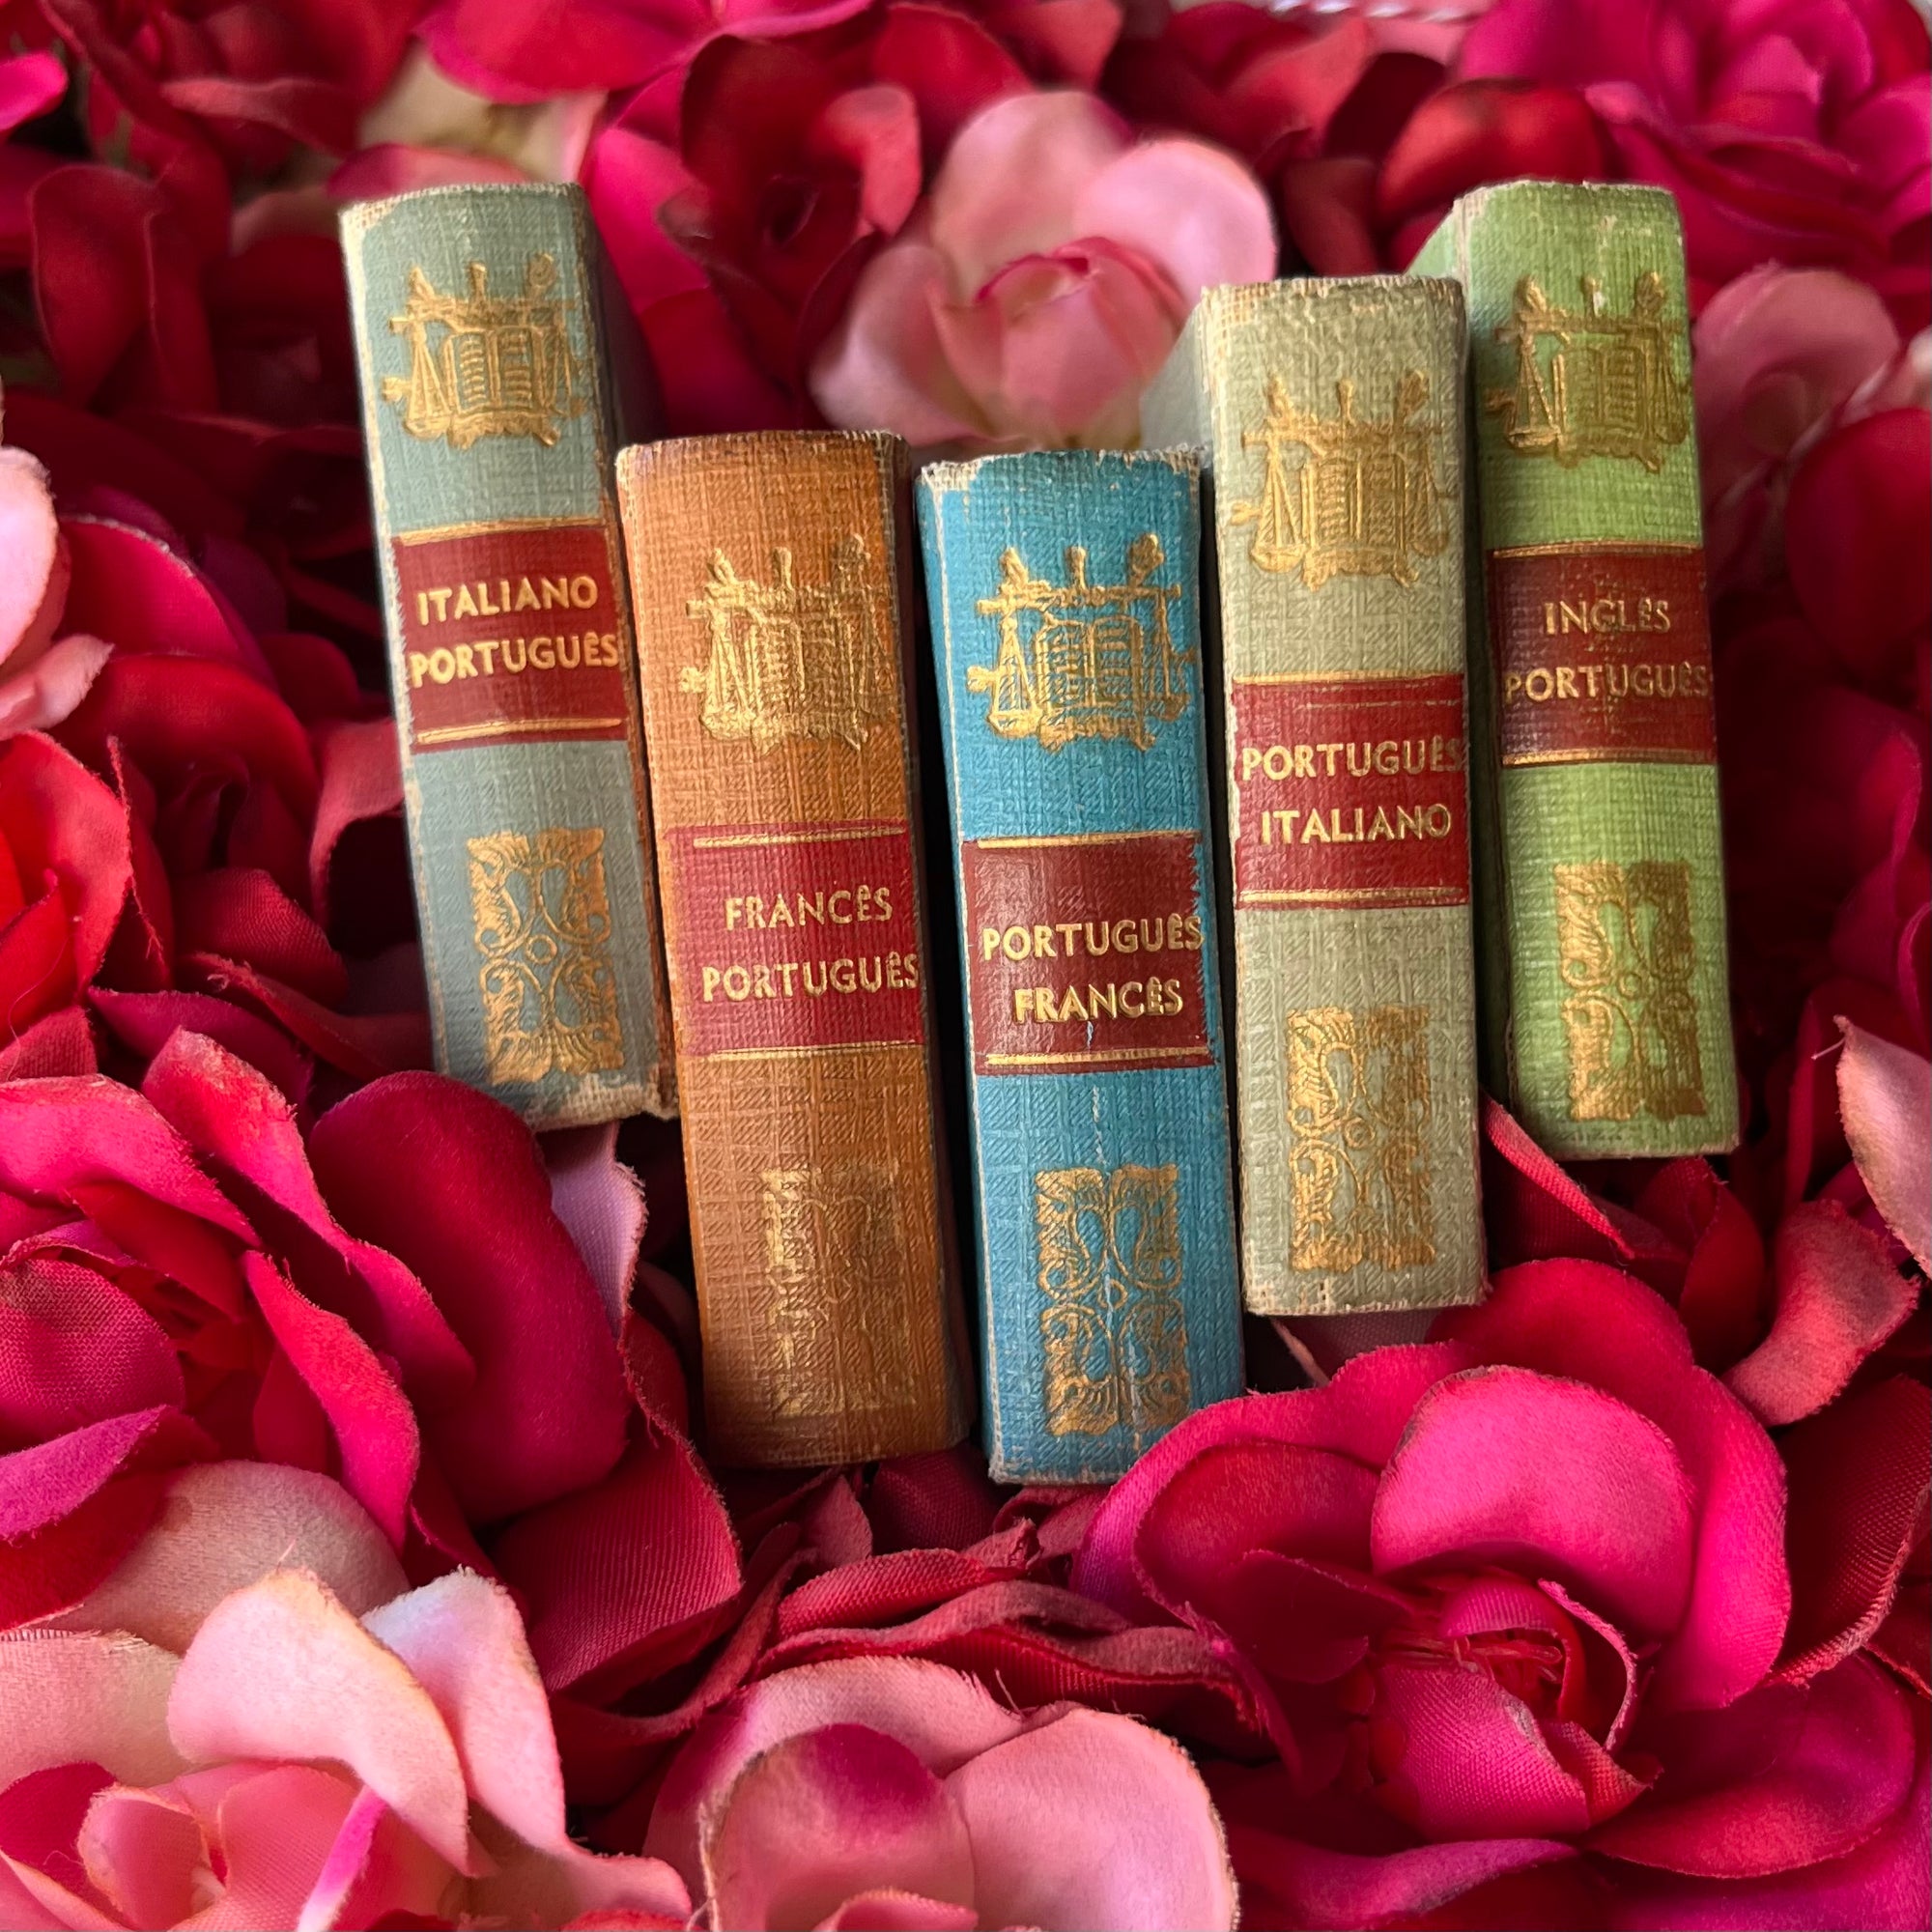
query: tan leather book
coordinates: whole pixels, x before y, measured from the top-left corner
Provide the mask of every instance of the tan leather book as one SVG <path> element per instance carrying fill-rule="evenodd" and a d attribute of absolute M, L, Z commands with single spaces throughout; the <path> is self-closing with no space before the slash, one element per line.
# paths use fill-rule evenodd
<path fill-rule="evenodd" d="M 929 957 L 920 862 L 907 606 L 910 561 L 906 450 L 891 436 L 770 432 L 672 441 L 623 450 L 616 470 L 634 593 L 703 1341 L 705 1409 L 712 1454 L 724 1463 L 777 1464 L 840 1463 L 937 1449 L 967 1429 L 963 1322 L 935 1078 Z"/>

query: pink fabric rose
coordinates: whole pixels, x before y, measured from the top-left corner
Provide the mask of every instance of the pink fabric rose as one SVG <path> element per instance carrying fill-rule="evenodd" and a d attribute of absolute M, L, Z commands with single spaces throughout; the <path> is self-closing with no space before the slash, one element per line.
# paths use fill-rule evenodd
<path fill-rule="evenodd" d="M 1058 1705 L 1023 1717 L 1002 1706 L 976 1680 L 918 1660 L 867 1659 L 784 1670 L 756 1684 L 703 1720 L 669 1771 L 656 1804 L 644 1849 L 668 1862 L 707 1906 L 706 1923 L 739 1932 L 803 1925 L 837 1932 L 890 1926 L 950 1932 L 1003 1925 L 1102 1932 L 1107 1928 L 1232 1927 L 1235 1898 L 1222 1834 L 1207 1792 L 1183 1750 L 1129 1718 Z"/>
<path fill-rule="evenodd" d="M 1857 1647 L 1888 1608 L 1899 1576 L 1836 1570 L 1837 1612 L 1809 1596 L 1797 1653 L 1780 1455 L 1742 1401 L 1694 1362 L 1684 1326 L 1662 1298 L 1626 1274 L 1589 1262 L 1549 1262 L 1504 1270 L 1488 1304 L 1444 1315 L 1429 1343 L 1357 1356 L 1322 1388 L 1219 1405 L 1174 1431 L 1102 1503 L 1075 1562 L 1074 1586 L 1143 1617 L 1163 1613 L 1233 1648 L 1268 1713 L 1281 1765 L 1213 1773 L 1251 1922 L 1336 1926 L 1411 1918 L 1464 1896 L 1458 1922 L 1482 1922 L 1512 1888 L 1528 1922 L 1567 1922 L 1610 1897 L 1618 1923 L 1921 1923 L 1928 1904 L 1915 1785 L 1922 1775 L 1913 1700 Z"/>
<path fill-rule="evenodd" d="M 1137 435 L 1140 391 L 1162 364 L 1196 298 L 1207 285 L 1268 279 L 1276 254 L 1267 202 L 1257 181 L 1232 156 L 1184 137 L 1135 143 L 1114 113 L 1084 94 L 1050 93 L 1011 97 L 985 109 L 963 128 L 945 158 L 923 210 L 862 272 L 845 317 L 814 364 L 811 391 L 830 419 L 845 426 L 894 429 L 919 446 L 973 447 L 1131 443 Z"/>
<path fill-rule="evenodd" d="M 0 740 L 27 730 L 43 730 L 62 721 L 78 705 L 113 646 L 82 633 L 58 637 L 71 568 L 69 545 L 59 527 L 45 469 L 26 451 L 0 447 L 0 555 L 8 560 L 0 584 Z"/>
<path fill-rule="evenodd" d="M 0 1645 L 0 1917 L 7 1924 L 71 1928 L 368 1925 L 381 1922 L 560 1925 L 595 1913 L 594 1923 L 677 1927 L 690 1907 L 678 1875 L 658 1859 L 593 1856 L 570 1840 L 550 1710 L 514 1605 L 502 1587 L 462 1571 L 410 1592 L 384 1536 L 340 1487 L 319 1474 L 235 1461 L 180 1472 L 166 1483 L 156 1525 L 86 1603 Z"/>
<path fill-rule="evenodd" d="M 1842 267 L 1881 289 L 1908 328 L 1926 320 L 1928 220 L 1932 220 L 1927 32 L 1908 0 L 1659 0 L 1634 8 L 1623 0 L 1504 0 L 1474 25 L 1463 46 L 1459 71 L 1465 76 L 1507 76 L 1578 88 L 1605 125 L 1626 175 L 1672 188 L 1683 211 L 1694 307 L 1725 281 L 1764 262 Z"/>

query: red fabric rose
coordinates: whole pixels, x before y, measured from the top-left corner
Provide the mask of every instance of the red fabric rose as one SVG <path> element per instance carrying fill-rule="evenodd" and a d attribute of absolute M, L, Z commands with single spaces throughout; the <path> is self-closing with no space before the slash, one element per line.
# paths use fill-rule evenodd
<path fill-rule="evenodd" d="M 204 253 L 217 253 L 226 230 L 231 179 L 273 170 L 297 145 L 340 153 L 355 145 L 356 113 L 380 95 L 403 51 L 418 0 L 169 0 L 150 7 L 120 0 L 38 0 L 43 18 L 87 74 L 85 123 L 97 154 L 123 153 L 168 192 Z"/>
<path fill-rule="evenodd" d="M 1075 1585 L 1144 1618 L 1162 1613 L 1235 1651 L 1268 1715 L 1282 1765 L 1215 1775 L 1250 1923 L 1349 1925 L 1430 1912 L 1454 1899 L 1476 1920 L 1515 1894 L 1542 1923 L 1609 1909 L 1616 1923 L 1761 1922 L 1784 1909 L 1892 1925 L 1927 1909 L 1914 1794 L 1922 1757 L 1912 1702 L 1888 1674 L 1842 1641 L 1788 1656 L 1794 1617 L 1779 1454 L 1740 1402 L 1694 1363 L 1683 1325 L 1654 1293 L 1615 1270 L 1574 1261 L 1506 1270 L 1486 1306 L 1445 1315 L 1429 1344 L 1361 1355 L 1319 1390 L 1228 1403 L 1185 1422 L 1106 1498 L 1081 1545 Z M 1830 1579 L 1855 1625 L 1884 1615 L 1897 1577 L 1841 1566 Z M 1808 1608 L 1824 1579 L 1813 1570 L 1800 1606 Z M 1793 1531 L 1824 1527 L 1814 1509 Z"/>
<path fill-rule="evenodd" d="M 1928 41 L 1924 22 L 1906 0 L 1655 0 L 1634 11 L 1614 0 L 1503 0 L 1474 24 L 1461 50 L 1459 73 L 1537 82 L 1579 91 L 1604 125 L 1624 175 L 1670 187 L 1681 204 L 1696 308 L 1723 282 L 1765 262 L 1839 266 L 1879 287 L 1908 328 L 1924 325 L 1932 280 L 1927 264 L 1932 187 L 1932 96 L 1927 89 Z"/>
<path fill-rule="evenodd" d="M 164 1033 L 138 1090 L 100 1076 L 0 1084 L 0 1303 L 8 1312 L 5 1490 L 24 1511 L 0 1553 L 0 1590 L 14 1620 L 63 1606 L 111 1568 L 152 1506 L 152 1487 L 129 1493 L 129 1471 L 217 1450 L 335 1473 L 412 1564 L 434 1571 L 454 1558 L 483 1565 L 467 1524 L 491 1522 L 598 1480 L 622 1454 L 631 1404 L 598 1291 L 552 1207 L 549 1181 L 530 1134 L 498 1103 L 431 1074 L 379 1079 L 303 1129 L 288 1095 L 243 1055 L 273 1030 L 227 1025 L 237 1051 L 182 1026 L 237 1010 L 196 995 L 128 995 L 106 1002 L 108 1023 L 132 1039 Z"/>

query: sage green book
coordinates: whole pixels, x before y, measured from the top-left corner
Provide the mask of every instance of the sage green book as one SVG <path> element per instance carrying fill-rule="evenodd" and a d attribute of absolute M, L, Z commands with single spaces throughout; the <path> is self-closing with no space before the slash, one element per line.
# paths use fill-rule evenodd
<path fill-rule="evenodd" d="M 1204 445 L 1212 484 L 1214 691 L 1224 741 L 1242 1279 L 1246 1305 L 1268 1316 L 1415 1309 L 1477 1300 L 1483 1293 L 1465 701 L 1463 307 L 1456 283 L 1380 276 L 1215 288 L 1205 293 L 1143 410 L 1149 441 Z"/>
<path fill-rule="evenodd" d="M 1480 598 L 1472 598 L 1473 688 L 1484 753 L 1476 761 L 1486 1076 L 1541 1146 L 1560 1158 L 1716 1153 L 1735 1147 L 1740 1127 L 1731 1032 L 1712 677 L 1681 225 L 1673 196 L 1650 187 L 1515 182 L 1463 196 L 1416 259 L 1413 272 L 1460 278 L 1468 302 Z"/>
<path fill-rule="evenodd" d="M 674 1110 L 668 1012 L 646 802 L 634 631 L 614 500 L 613 449 L 648 431 L 649 369 L 606 270 L 582 191 L 574 185 L 492 185 L 429 189 L 350 207 L 342 217 L 429 1007 L 438 1065 L 548 1128 Z"/>

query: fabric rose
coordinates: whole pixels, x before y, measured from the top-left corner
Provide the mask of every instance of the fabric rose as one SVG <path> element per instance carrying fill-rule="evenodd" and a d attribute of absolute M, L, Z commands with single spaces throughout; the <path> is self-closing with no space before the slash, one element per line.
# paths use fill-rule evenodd
<path fill-rule="evenodd" d="M 1121 1608 L 1169 1616 L 1234 1649 L 1268 1709 L 1281 1765 L 1213 1774 L 1251 1922 L 1340 1926 L 1419 1915 L 1460 1898 L 1459 1916 L 1477 1920 L 1507 1897 L 1535 1922 L 1567 1921 L 1606 1891 L 1622 1923 L 1913 1922 L 1926 1911 L 1915 1708 L 1900 1685 L 1856 1647 L 1889 1604 L 1903 1561 L 1877 1575 L 1847 1555 L 1808 1570 L 1795 1614 L 1779 1452 L 1739 1399 L 1694 1362 L 1682 1321 L 1654 1291 L 1601 1264 L 1553 1261 L 1504 1270 L 1486 1305 L 1443 1316 L 1429 1343 L 1358 1355 L 1324 1387 L 1218 1406 L 1183 1423 L 1102 1502 L 1075 1561 L 1074 1585 Z M 1830 1623 L 1832 1639 L 1788 1652 L 1801 1624 Z M 1801 1520 L 1813 1536 L 1830 1522 L 1815 1493 Z"/>
<path fill-rule="evenodd" d="M 167 0 L 131 17 L 108 0 L 39 0 L 38 12 L 86 76 L 85 128 L 98 156 L 122 153 L 159 185 L 202 252 L 215 254 L 225 234 L 231 182 L 245 174 L 268 175 L 300 146 L 340 154 L 355 144 L 357 112 L 381 94 L 406 44 L 417 0 L 242 0 L 242 4 L 211 4 L 211 0 Z"/>
<path fill-rule="evenodd" d="M 670 1768 L 653 1810 L 645 1851 L 674 1867 L 706 1909 L 705 1924 L 748 1932 L 788 1926 L 975 1928 L 1232 1927 L 1235 1893 L 1218 1821 L 1198 1775 L 1178 1745 L 1127 1718 L 1061 1705 L 1021 1717 L 997 1702 L 976 1680 L 911 1660 L 864 1660 L 789 1669 L 762 1679 L 704 1719 Z"/>
<path fill-rule="evenodd" d="M 812 394 L 838 424 L 895 429 L 917 445 L 967 447 L 1134 441 L 1141 389 L 1159 368 L 1203 287 L 1268 278 L 1276 258 L 1268 210 L 1259 185 L 1234 157 L 1190 139 L 1169 138 L 1135 144 L 1116 117 L 1089 96 L 1048 93 L 1017 96 L 989 106 L 962 129 L 942 164 L 923 211 L 863 271 L 844 318 L 812 369 Z"/>
<path fill-rule="evenodd" d="M 79 1928 L 497 1923 L 553 1927 L 570 1922 L 674 1927 L 686 1923 L 690 1903 L 677 1874 L 657 1859 L 596 1857 L 571 1841 L 550 1710 L 514 1605 L 502 1587 L 461 1570 L 411 1591 L 385 1536 L 332 1481 L 312 1473 L 245 1461 L 185 1470 L 166 1482 L 156 1525 L 84 1604 L 0 1645 L 0 1914 L 11 1924 Z"/>
<path fill-rule="evenodd" d="M 469 1525 L 492 1523 L 598 1481 L 619 1461 L 634 1407 L 600 1292 L 553 1207 L 550 1182 L 529 1131 L 498 1102 L 430 1073 L 377 1079 L 308 1124 L 273 1076 L 295 1058 L 275 1030 L 209 995 L 96 995 L 106 1023 L 147 1065 L 138 1089 L 100 1075 L 0 1083 L 0 1336 L 9 1367 L 0 1432 L 0 1622 L 11 1624 L 67 1607 L 122 1556 L 155 1511 L 154 1472 L 223 1453 L 334 1473 L 420 1576 L 462 1562 L 487 1569 Z M 198 1017 L 225 1032 L 233 1046 L 184 1028 Z"/>
<path fill-rule="evenodd" d="M 98 639 L 78 634 L 59 635 L 71 569 L 69 547 L 61 534 L 44 469 L 25 451 L 0 448 L 0 553 L 10 560 L 4 584 L 0 584 L 0 740 L 25 730 L 43 730 L 66 718 L 79 702 L 112 648 Z"/>
<path fill-rule="evenodd" d="M 1578 90 L 1603 124 L 1624 175 L 1671 188 L 1683 213 L 1693 306 L 1700 308 L 1719 285 L 1764 262 L 1841 268 L 1879 289 L 1908 329 L 1924 326 L 1932 276 L 1926 264 L 1932 191 L 1932 95 L 1927 91 L 1928 39 L 1924 21 L 1905 0 L 1701 0 L 1632 10 L 1614 0 L 1503 0 L 1472 25 L 1458 61 L 1462 77 L 1503 77 Z"/>

